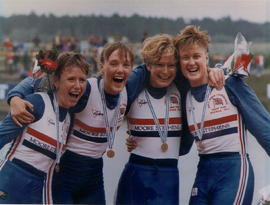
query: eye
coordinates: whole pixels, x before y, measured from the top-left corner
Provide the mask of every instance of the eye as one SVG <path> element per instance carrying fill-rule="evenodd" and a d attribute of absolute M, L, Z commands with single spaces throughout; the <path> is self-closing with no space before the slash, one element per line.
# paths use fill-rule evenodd
<path fill-rule="evenodd" d="M 69 77 L 67 80 L 71 82 L 75 81 L 75 78 L 73 77 Z"/>
<path fill-rule="evenodd" d="M 79 79 L 80 83 L 85 83 L 86 81 L 86 79 L 85 78 L 81 78 Z"/>
<path fill-rule="evenodd" d="M 126 69 L 130 69 L 131 68 L 131 64 L 129 63 L 124 63 L 123 65 Z"/>
<path fill-rule="evenodd" d="M 112 61 L 111 62 L 110 60 L 109 65 L 114 66 L 114 67 L 119 65 L 119 62 L 114 60 Z"/>
<path fill-rule="evenodd" d="M 160 68 L 164 67 L 164 65 L 160 63 L 156 63 L 158 64 L 154 64 L 155 67 Z"/>
<path fill-rule="evenodd" d="M 194 54 L 194 59 L 198 59 L 202 56 L 198 54 L 197 54 L 195 56 Z"/>
<path fill-rule="evenodd" d="M 181 58 L 180 56 L 181 60 L 185 60 L 185 61 L 189 59 L 188 56 L 181 56 Z"/>
<path fill-rule="evenodd" d="M 169 70 L 170 69 L 172 69 L 176 68 L 176 65 L 175 64 L 172 64 L 168 65 Z"/>

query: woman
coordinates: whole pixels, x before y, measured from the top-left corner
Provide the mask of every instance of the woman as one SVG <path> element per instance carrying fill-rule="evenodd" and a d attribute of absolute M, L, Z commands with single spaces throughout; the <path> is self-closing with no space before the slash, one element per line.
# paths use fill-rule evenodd
<path fill-rule="evenodd" d="M 6 117 L 0 126 L 0 149 L 7 143 L 14 141 L 10 149 L 1 165 L 0 178 L 0 188 L 1 192 L 0 203 L 7 204 L 28 204 L 32 203 L 36 204 L 51 203 L 51 195 L 50 185 L 55 165 L 63 150 L 67 140 L 68 131 L 70 126 L 70 116 L 68 111 L 70 107 L 75 106 L 85 90 L 86 82 L 86 78 L 88 73 L 89 65 L 80 54 L 70 53 L 63 53 L 58 57 L 57 62 L 58 65 L 56 70 L 53 74 L 53 91 L 46 93 L 37 93 L 28 96 L 24 99 L 28 101 L 36 108 L 31 112 L 35 119 L 33 122 L 19 126 L 15 124 L 10 115 Z"/>
<path fill-rule="evenodd" d="M 177 53 L 173 43 L 173 39 L 170 35 L 161 34 L 147 39 L 144 43 L 141 52 L 143 58 L 147 69 L 150 73 L 150 78 L 149 83 L 132 104 L 127 115 L 128 125 L 130 134 L 136 142 L 137 146 L 132 152 L 119 181 L 116 204 L 178 204 L 179 200 L 179 175 L 177 166 L 182 128 L 181 127 L 180 94 L 173 82 L 175 78 L 177 69 Z"/>
<path fill-rule="evenodd" d="M 225 86 L 222 90 L 211 89 L 209 86 L 207 69 L 209 56 L 208 58 L 209 37 L 207 33 L 194 26 L 187 26 L 176 36 L 175 41 L 180 54 L 180 58 L 181 70 L 183 74 L 190 82 L 191 88 L 187 95 L 186 104 L 186 109 L 189 129 L 195 139 L 200 159 L 195 181 L 192 190 L 189 204 L 211 205 L 214 204 L 224 205 L 233 204 L 243 204 L 247 205 L 252 204 L 252 200 L 254 188 L 254 175 L 252 166 L 249 159 L 246 145 L 247 143 L 246 128 L 255 136 L 257 140 L 270 156 L 270 115 L 264 108 L 257 98 L 254 92 L 244 83 L 240 77 L 231 76 L 226 79 Z"/>
<path fill-rule="evenodd" d="M 57 197 L 61 203 L 80 204 L 105 204 L 105 197 L 103 177 L 103 161 L 102 157 L 108 148 L 108 156 L 113 158 L 113 153 L 112 147 L 115 136 L 116 129 L 120 126 L 123 119 L 127 103 L 127 92 L 125 86 L 132 69 L 133 55 L 129 48 L 121 42 L 111 44 L 107 44 L 102 51 L 100 58 L 100 65 L 101 77 L 88 79 L 88 84 L 91 89 L 86 94 L 85 104 L 76 110 L 74 127 L 71 133 L 66 152 L 62 158 L 60 166 L 61 172 L 59 173 L 62 185 L 60 190 L 61 194 Z"/>

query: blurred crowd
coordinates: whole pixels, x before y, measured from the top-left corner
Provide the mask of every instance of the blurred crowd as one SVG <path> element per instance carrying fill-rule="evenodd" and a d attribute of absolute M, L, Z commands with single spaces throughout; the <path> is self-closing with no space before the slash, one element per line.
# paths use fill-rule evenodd
<path fill-rule="evenodd" d="M 92 68 L 92 72 L 95 73 L 98 71 L 98 56 L 102 49 L 104 45 L 108 42 L 112 42 L 117 41 L 113 38 L 91 37 L 89 39 L 81 40 L 73 37 L 63 36 L 56 36 L 52 42 L 46 43 L 42 42 L 40 38 L 37 36 L 30 42 L 25 42 L 21 43 L 15 42 L 8 38 L 5 38 L 0 47 L 0 72 L 5 72 L 11 74 L 20 74 L 21 78 L 30 75 L 32 70 L 33 62 L 37 53 L 41 49 L 49 50 L 52 49 L 56 49 L 60 52 L 65 51 L 75 51 L 85 55 Z M 139 51 L 142 43 L 129 43 L 127 37 L 123 37 L 120 40 L 128 44 L 132 49 L 135 56 L 135 64 L 139 64 L 142 62 L 140 56 Z"/>
<path fill-rule="evenodd" d="M 104 45 L 108 42 L 113 42 L 117 40 L 120 40 L 128 44 L 132 49 L 135 56 L 135 65 L 142 63 L 140 52 L 141 45 L 144 39 L 147 38 L 147 33 L 144 33 L 141 42 L 135 43 L 130 43 L 127 37 L 124 36 L 120 39 L 115 39 L 111 37 L 106 38 L 93 36 L 86 39 L 78 39 L 74 37 L 68 36 L 57 36 L 50 42 L 45 43 L 37 36 L 34 37 L 31 42 L 25 42 L 21 43 L 15 42 L 8 38 L 8 37 L 4 39 L 0 46 L 0 72 L 3 72 L 11 74 L 19 74 L 21 78 L 31 75 L 31 73 L 35 56 L 40 49 L 57 49 L 59 52 L 64 51 L 70 51 L 72 50 L 80 53 L 86 56 L 87 60 L 91 64 L 92 73 L 97 73 L 98 69 L 98 56 L 102 49 Z M 264 69 L 264 55 L 255 55 L 253 59 L 251 69 L 251 73 L 258 75 L 261 75 Z M 213 66 L 218 63 L 222 63 L 226 60 L 228 56 L 220 55 L 210 55 L 210 66 Z"/>

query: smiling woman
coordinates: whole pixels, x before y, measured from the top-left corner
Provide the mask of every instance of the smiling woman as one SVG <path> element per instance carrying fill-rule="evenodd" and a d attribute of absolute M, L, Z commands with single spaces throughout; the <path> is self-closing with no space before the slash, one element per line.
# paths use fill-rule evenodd
<path fill-rule="evenodd" d="M 173 43 L 173 39 L 170 35 L 162 34 L 145 39 L 141 53 L 146 65 L 147 70 L 150 72 L 150 81 L 145 88 L 133 102 L 127 115 L 129 132 L 132 138 L 137 143 L 137 147 L 133 150 L 129 158 L 129 161 L 125 167 L 120 178 L 117 191 L 116 204 L 120 205 L 125 204 L 179 204 L 179 175 L 177 166 L 182 128 L 180 106 L 180 94 L 173 82 L 176 75 L 177 68 L 176 64 L 177 60 L 177 53 Z"/>
<path fill-rule="evenodd" d="M 209 39 L 208 33 L 193 25 L 189 25 L 182 29 L 179 34 L 175 37 L 175 42 L 180 54 L 180 58 L 181 70 L 184 76 L 189 80 L 191 87 L 186 99 L 186 110 L 189 129 L 196 143 L 199 156 L 199 161 L 196 176 L 191 193 L 189 205 L 202 204 L 217 204 L 221 205 L 234 204 L 252 204 L 254 188 L 254 174 L 248 151 L 248 138 L 247 131 L 253 134 L 256 139 L 270 157 L 270 115 L 264 108 L 260 102 L 252 89 L 248 87 L 240 77 L 236 75 L 226 76 L 225 86 L 219 90 L 210 87 L 208 79 L 208 57 Z"/>
<path fill-rule="evenodd" d="M 124 44 L 120 43 L 116 43 L 112 45 L 107 44 L 104 48 L 101 54 L 100 61 L 100 70 L 102 74 L 102 77 L 104 81 L 104 90 L 109 94 L 113 95 L 118 94 L 122 91 L 125 86 L 129 76 L 132 70 L 133 60 L 133 55 L 131 52 Z"/>
<path fill-rule="evenodd" d="M 67 52 L 60 55 L 58 62 L 58 68 L 55 72 L 54 79 L 55 83 L 54 84 L 57 95 L 58 93 L 57 100 L 59 105 L 65 108 L 69 108 L 75 106 L 78 101 L 84 92 L 86 84 L 86 79 L 88 72 L 89 66 L 85 59 L 82 55 L 71 52 Z"/>
<path fill-rule="evenodd" d="M 27 96 L 26 100 L 33 105 L 35 109 L 31 111 L 34 118 L 33 122 L 24 124 L 22 127 L 16 124 L 9 115 L 5 118 L 0 126 L 0 149 L 5 145 L 13 140 L 15 141 L 7 153 L 3 162 L 0 166 L 0 191 L 1 195 L 0 199 L 0 203 L 8 203 L 17 204 L 22 203 L 26 204 L 33 203 L 38 204 L 47 203 L 51 203 L 51 190 L 46 187 L 50 187 L 52 174 L 64 147 L 67 141 L 67 137 L 70 124 L 70 116 L 68 109 L 76 104 L 84 92 L 86 87 L 86 79 L 88 72 L 89 65 L 80 54 L 70 53 L 65 53 L 57 58 L 57 69 L 53 74 L 53 85 L 55 89 L 51 90 L 47 93 L 38 93 Z"/>

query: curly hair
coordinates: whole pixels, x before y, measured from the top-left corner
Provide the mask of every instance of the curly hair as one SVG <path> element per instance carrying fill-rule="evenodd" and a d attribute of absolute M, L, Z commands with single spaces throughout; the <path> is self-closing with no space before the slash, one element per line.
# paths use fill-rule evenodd
<path fill-rule="evenodd" d="M 141 55 L 143 59 L 146 64 L 150 64 L 157 63 L 161 58 L 163 54 L 166 54 L 173 55 L 177 61 L 177 53 L 172 36 L 171 36 L 167 34 L 160 34 L 152 37 L 147 38 L 143 43 L 143 46 L 141 50 Z"/>

